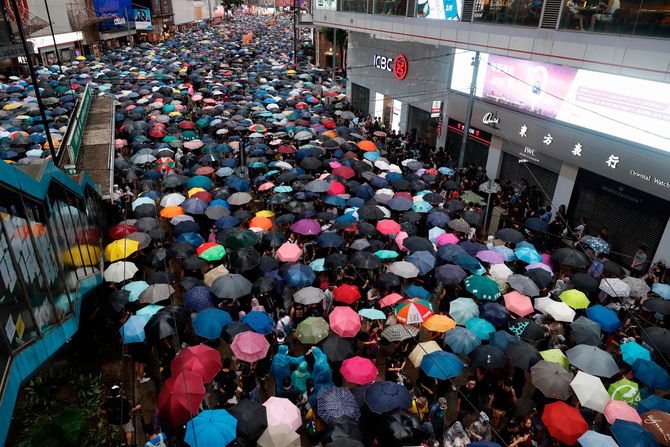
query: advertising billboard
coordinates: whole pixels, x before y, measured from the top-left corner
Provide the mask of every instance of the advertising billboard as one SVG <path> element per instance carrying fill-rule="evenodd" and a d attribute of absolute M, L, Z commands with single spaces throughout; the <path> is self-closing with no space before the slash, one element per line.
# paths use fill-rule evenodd
<path fill-rule="evenodd" d="M 133 19 L 133 8 L 131 0 L 94 0 L 94 5 L 96 16 L 104 18 L 104 20 L 100 23 L 99 28 L 102 31 L 112 31 L 126 29 L 128 26 L 127 20 Z"/>
<path fill-rule="evenodd" d="M 151 18 L 151 13 L 149 9 L 143 8 L 133 9 L 135 24 L 135 28 L 139 31 L 151 31 L 153 30 Z"/>
<path fill-rule="evenodd" d="M 659 149 L 670 152 L 670 84 L 543 63 L 481 53 L 477 83 L 476 95 L 498 104 L 539 115 Z M 468 94 L 472 75 L 472 64 L 473 52 L 463 51 L 455 55 L 451 88 Z"/>
<path fill-rule="evenodd" d="M 421 17 L 431 19 L 460 21 L 463 5 L 463 0 L 418 0 L 416 8 L 417 8 L 417 17 Z"/>

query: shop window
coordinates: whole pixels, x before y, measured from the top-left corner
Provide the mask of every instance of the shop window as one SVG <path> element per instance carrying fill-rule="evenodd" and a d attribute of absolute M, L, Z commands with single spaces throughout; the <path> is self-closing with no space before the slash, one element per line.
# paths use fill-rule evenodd
<path fill-rule="evenodd" d="M 475 3 L 474 20 L 492 23 L 511 25 L 538 27 L 543 5 L 543 0 L 483 0 L 482 2 L 476 1 Z"/>
<path fill-rule="evenodd" d="M 485 167 L 487 162 L 488 154 L 488 145 L 483 144 L 470 138 L 469 138 L 466 145 L 464 157 L 464 166 L 468 166 L 472 165 Z M 462 134 L 451 130 L 447 134 L 447 139 L 445 145 L 445 150 L 449 159 L 453 161 L 454 164 L 458 163 L 462 138 Z"/>
<path fill-rule="evenodd" d="M 361 113 L 365 118 L 369 113 L 370 91 L 369 89 L 354 83 L 352 83 L 352 97 L 351 102 L 353 109 Z"/>

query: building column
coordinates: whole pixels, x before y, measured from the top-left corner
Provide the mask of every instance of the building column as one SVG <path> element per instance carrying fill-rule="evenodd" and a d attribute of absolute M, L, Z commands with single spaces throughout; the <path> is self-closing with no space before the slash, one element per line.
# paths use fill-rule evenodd
<path fill-rule="evenodd" d="M 438 120 L 442 118 L 442 126 L 440 135 L 437 135 L 436 142 L 436 148 L 444 147 L 446 146 L 446 142 L 448 130 L 448 124 L 449 118 L 447 112 L 447 104 L 448 94 L 445 94 L 442 100 L 442 105 L 441 114 Z"/>
<path fill-rule="evenodd" d="M 376 92 L 371 89 L 369 89 L 369 114 L 371 117 L 373 122 L 375 118 L 376 117 L 375 112 L 377 100 L 376 102 Z"/>
<path fill-rule="evenodd" d="M 666 262 L 670 260 L 670 220 L 669 218 L 663 233 L 658 245 L 652 262 L 654 263 L 662 258 L 666 260 Z"/>
<path fill-rule="evenodd" d="M 502 161 L 502 146 L 503 142 L 502 138 L 494 135 L 491 139 L 491 143 L 489 148 L 486 166 L 486 172 L 487 176 L 491 179 L 496 179 L 499 173 Z"/>
<path fill-rule="evenodd" d="M 561 167 L 554 194 L 552 201 L 553 207 L 555 212 L 560 205 L 565 205 L 567 211 L 574 187 L 578 171 L 579 168 L 568 163 L 564 162 Z"/>
<path fill-rule="evenodd" d="M 399 128 L 399 132 L 404 133 L 408 132 L 407 126 L 408 122 L 409 114 L 409 105 L 407 101 L 402 101 L 402 104 L 400 114 Z"/>

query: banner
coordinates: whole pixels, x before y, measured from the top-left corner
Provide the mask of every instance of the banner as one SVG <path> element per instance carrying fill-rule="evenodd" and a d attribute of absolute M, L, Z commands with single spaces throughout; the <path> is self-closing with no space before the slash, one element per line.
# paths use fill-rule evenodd
<path fill-rule="evenodd" d="M 93 0 L 96 16 L 106 18 L 100 23 L 99 27 L 100 31 L 116 31 L 128 28 L 127 20 L 132 19 L 133 11 L 131 0 Z"/>
<path fill-rule="evenodd" d="M 463 0 L 418 0 L 417 7 L 417 17 L 421 17 L 431 19 L 455 21 L 460 21 L 463 5 Z"/>
<path fill-rule="evenodd" d="M 153 30 L 151 18 L 151 13 L 149 9 L 142 8 L 140 9 L 133 9 L 134 13 L 135 27 L 138 31 L 151 31 Z"/>

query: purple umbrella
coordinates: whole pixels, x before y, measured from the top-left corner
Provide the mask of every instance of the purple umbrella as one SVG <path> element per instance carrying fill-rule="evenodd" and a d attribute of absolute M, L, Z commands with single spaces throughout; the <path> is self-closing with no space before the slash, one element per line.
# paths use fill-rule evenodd
<path fill-rule="evenodd" d="M 303 235 L 317 235 L 321 233 L 321 227 L 317 220 L 309 219 L 302 219 L 292 224 L 291 228 L 293 232 Z"/>
<path fill-rule="evenodd" d="M 503 255 L 495 251 L 489 250 L 485 250 L 477 252 L 476 257 L 480 260 L 492 264 L 500 264 L 505 262 L 505 259 Z"/>

